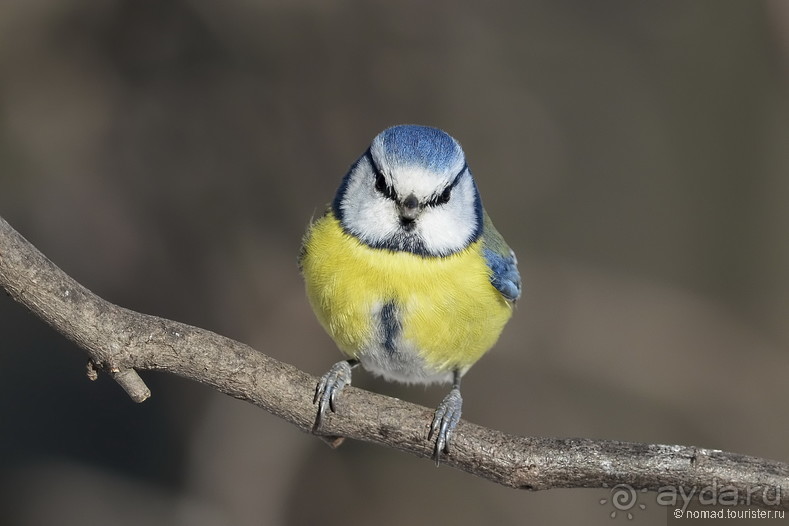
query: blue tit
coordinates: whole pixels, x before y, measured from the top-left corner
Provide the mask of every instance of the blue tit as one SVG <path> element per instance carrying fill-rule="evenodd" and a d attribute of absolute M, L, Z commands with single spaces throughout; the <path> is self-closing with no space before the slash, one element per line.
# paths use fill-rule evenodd
<path fill-rule="evenodd" d="M 451 437 L 461 414 L 460 379 L 478 359 L 495 344 L 522 291 L 516 257 L 492 223 L 482 205 L 478 190 L 459 143 L 444 131 L 426 126 L 402 125 L 386 129 L 374 138 L 366 152 L 350 167 L 326 213 L 311 224 L 303 240 L 299 264 L 304 277 L 308 298 L 319 321 L 348 359 L 335 364 L 318 382 L 314 400 L 318 405 L 316 430 L 328 408 L 333 412 L 338 392 L 351 382 L 351 369 L 358 365 L 387 379 L 408 383 L 452 383 L 452 389 L 437 408 L 427 438 L 434 441 L 434 459 L 449 451 Z"/>

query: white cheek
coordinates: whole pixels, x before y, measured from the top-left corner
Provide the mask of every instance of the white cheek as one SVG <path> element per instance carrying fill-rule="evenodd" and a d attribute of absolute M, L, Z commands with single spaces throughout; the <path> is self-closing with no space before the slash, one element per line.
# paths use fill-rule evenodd
<path fill-rule="evenodd" d="M 457 199 L 452 199 L 446 204 L 438 207 L 426 209 L 419 220 L 419 232 L 424 241 L 426 247 L 429 252 L 440 253 L 454 252 L 463 248 L 467 245 L 475 230 L 477 221 L 473 197 L 465 192 L 458 192 Z"/>
<path fill-rule="evenodd" d="M 368 204 L 360 215 L 354 228 L 358 228 L 358 232 L 363 233 L 377 241 L 382 241 L 393 236 L 398 229 L 399 225 L 399 216 L 396 209 L 396 205 L 390 200 L 377 195 L 369 200 Z"/>
<path fill-rule="evenodd" d="M 399 222 L 398 215 L 395 203 L 381 195 L 368 185 L 364 185 L 361 177 L 356 177 L 350 182 L 341 205 L 346 228 L 370 242 L 380 242 L 390 237 L 397 231 Z"/>

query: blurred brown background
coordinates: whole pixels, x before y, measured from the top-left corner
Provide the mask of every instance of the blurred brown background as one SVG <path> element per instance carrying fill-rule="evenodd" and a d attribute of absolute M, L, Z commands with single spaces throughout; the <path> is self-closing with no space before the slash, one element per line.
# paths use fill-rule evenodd
<path fill-rule="evenodd" d="M 320 375 L 340 356 L 309 310 L 295 262 L 302 231 L 329 200 L 345 171 L 381 128 L 407 122 L 443 127 L 463 144 L 488 210 L 519 256 L 527 292 L 498 346 L 466 376 L 464 417 L 473 422 L 524 435 L 587 437 L 703 446 L 789 461 L 789 323 L 789 96 L 789 4 L 781 0 L 492 2 L 283 1 L 4 0 L 0 5 L 0 213 L 61 267 L 94 291 L 121 305 L 211 329 Z M 312 524 L 612 524 L 606 490 L 518 492 L 394 451 L 351 442 L 336 451 L 263 411 L 172 376 L 145 372 L 153 399 L 136 406 L 106 377 L 93 384 L 84 378 L 85 355 L 0 294 L 0 523 L 7 524 L 291 525 Z M 358 373 L 356 385 L 435 407 L 446 388 L 400 387 Z M 665 525 L 665 512 L 648 493 L 632 523 Z"/>

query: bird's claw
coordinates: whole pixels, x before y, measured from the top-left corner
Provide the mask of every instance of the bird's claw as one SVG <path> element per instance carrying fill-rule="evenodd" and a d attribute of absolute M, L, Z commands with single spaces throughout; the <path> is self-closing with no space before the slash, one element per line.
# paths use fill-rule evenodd
<path fill-rule="evenodd" d="M 453 388 L 450 392 L 439 405 L 434 415 L 428 436 L 428 440 L 432 439 L 435 434 L 436 438 L 434 453 L 434 459 L 437 465 L 439 465 L 442 453 L 449 453 L 450 442 L 454 431 L 461 417 L 462 399 L 459 388 Z"/>
<path fill-rule="evenodd" d="M 329 371 L 322 376 L 316 387 L 313 403 L 318 403 L 318 410 L 314 428 L 318 428 L 326 411 L 327 407 L 333 412 L 335 412 L 336 398 L 337 393 L 342 390 L 345 386 L 351 384 L 352 368 L 351 364 L 347 361 L 341 361 L 333 365 Z"/>

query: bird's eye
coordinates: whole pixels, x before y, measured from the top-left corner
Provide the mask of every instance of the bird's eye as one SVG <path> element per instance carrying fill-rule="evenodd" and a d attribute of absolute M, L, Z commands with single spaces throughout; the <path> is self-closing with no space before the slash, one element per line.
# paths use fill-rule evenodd
<path fill-rule="evenodd" d="M 386 182 L 385 178 L 381 172 L 376 171 L 375 189 L 385 197 L 393 200 L 395 194 L 393 190 Z"/>
<path fill-rule="evenodd" d="M 436 203 L 440 205 L 446 203 L 450 200 L 452 187 L 451 186 L 447 186 L 436 200 Z"/>
<path fill-rule="evenodd" d="M 378 192 L 383 193 L 385 193 L 387 187 L 385 179 L 383 175 L 379 171 L 376 175 L 375 188 Z"/>

